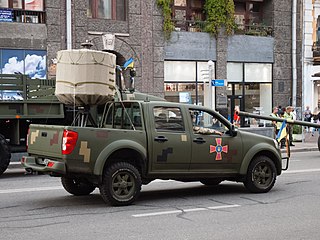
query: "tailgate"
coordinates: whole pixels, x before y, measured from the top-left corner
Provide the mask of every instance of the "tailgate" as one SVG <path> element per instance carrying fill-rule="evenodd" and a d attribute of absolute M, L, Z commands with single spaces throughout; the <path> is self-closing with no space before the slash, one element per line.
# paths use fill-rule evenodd
<path fill-rule="evenodd" d="M 61 148 L 63 131 L 65 126 L 50 125 L 46 125 L 32 124 L 30 126 L 28 137 L 28 151 L 31 155 L 35 155 L 44 156 L 47 158 L 56 158 L 61 159 L 62 157 Z"/>

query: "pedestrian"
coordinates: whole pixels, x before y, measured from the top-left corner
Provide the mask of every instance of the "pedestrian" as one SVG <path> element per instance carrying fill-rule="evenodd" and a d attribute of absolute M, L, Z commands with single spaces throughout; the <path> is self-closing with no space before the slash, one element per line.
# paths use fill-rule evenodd
<path fill-rule="evenodd" d="M 274 127 L 275 137 L 277 136 L 282 124 L 282 122 L 276 121 L 272 121 L 272 123 Z M 275 107 L 274 106 L 273 111 L 270 116 L 276 118 L 281 118 L 278 114 L 279 109 L 277 108 L 279 107 Z M 285 138 L 281 139 L 280 144 L 281 148 L 284 148 L 285 146 L 285 139 L 283 139 Z"/>
<path fill-rule="evenodd" d="M 288 121 L 293 121 L 294 116 L 292 112 L 293 112 L 294 108 L 291 106 L 287 106 L 283 116 L 287 121 L 290 120 Z M 293 143 L 293 135 L 292 137 L 293 131 L 293 125 L 291 123 L 287 123 L 287 132 L 289 135 L 289 145 L 292 146 L 296 146 Z"/>
<path fill-rule="evenodd" d="M 240 115 L 239 117 L 238 113 L 240 110 L 239 106 L 235 106 L 233 118 L 233 123 L 234 125 L 239 127 L 240 125 Z"/>
<path fill-rule="evenodd" d="M 316 113 L 318 114 L 313 114 L 312 116 L 314 124 L 315 123 L 320 124 L 320 112 Z M 318 128 L 313 127 L 312 130 L 312 136 L 314 136 L 316 130 L 317 132 L 318 130 Z"/>
<path fill-rule="evenodd" d="M 312 114 L 309 106 L 306 106 L 306 108 L 303 113 L 304 119 L 304 121 L 311 122 Z M 310 133 L 310 127 L 306 127 L 308 133 L 309 131 Z"/>

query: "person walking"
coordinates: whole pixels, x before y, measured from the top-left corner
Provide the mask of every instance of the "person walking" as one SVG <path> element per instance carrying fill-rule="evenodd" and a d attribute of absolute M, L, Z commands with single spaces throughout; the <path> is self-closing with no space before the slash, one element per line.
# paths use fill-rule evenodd
<path fill-rule="evenodd" d="M 274 127 L 275 133 L 275 137 L 277 136 L 282 124 L 282 122 L 272 121 L 272 123 Z M 279 110 L 278 107 L 274 107 L 273 110 L 273 111 L 270 116 L 273 117 L 277 118 L 281 118 L 278 113 Z M 285 146 L 285 139 L 283 139 L 285 138 L 281 139 L 280 144 L 281 148 L 284 148 Z"/>
<path fill-rule="evenodd" d="M 303 113 L 304 119 L 304 121 L 311 122 L 312 114 L 312 113 L 309 106 L 306 106 L 306 108 Z M 308 133 L 309 131 L 310 133 L 310 127 L 306 127 Z"/>
<path fill-rule="evenodd" d="M 283 116 L 288 122 L 288 120 L 290 121 L 294 120 L 293 117 L 292 110 L 293 112 L 293 107 L 291 106 L 287 106 Z M 287 124 L 287 131 L 289 135 L 289 145 L 292 146 L 296 146 L 293 143 L 293 135 L 292 137 L 293 132 L 293 128 L 292 124 L 288 123 Z"/>

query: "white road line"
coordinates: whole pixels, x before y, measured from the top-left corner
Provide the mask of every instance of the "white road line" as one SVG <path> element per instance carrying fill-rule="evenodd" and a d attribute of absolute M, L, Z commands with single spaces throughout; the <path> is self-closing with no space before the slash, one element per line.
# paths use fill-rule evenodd
<path fill-rule="evenodd" d="M 201 208 L 196 208 L 190 209 L 178 210 L 166 211 L 149 213 L 141 214 L 135 214 L 131 216 L 135 217 L 141 217 L 158 216 L 163 215 L 176 214 L 190 212 L 204 211 L 215 210 L 231 208 L 240 207 L 240 205 L 222 205 L 224 206 L 220 206 Z"/>
<path fill-rule="evenodd" d="M 298 170 L 290 170 L 282 172 L 285 174 L 298 173 L 303 173 L 316 172 L 320 172 L 320 169 L 318 168 L 314 168 L 316 169 L 312 169 Z"/>
<path fill-rule="evenodd" d="M 62 186 L 56 186 L 54 187 L 46 187 L 30 188 L 16 189 L 0 190 L 0 194 L 17 193 L 28 192 L 45 191 L 57 190 L 61 190 L 63 189 Z"/>

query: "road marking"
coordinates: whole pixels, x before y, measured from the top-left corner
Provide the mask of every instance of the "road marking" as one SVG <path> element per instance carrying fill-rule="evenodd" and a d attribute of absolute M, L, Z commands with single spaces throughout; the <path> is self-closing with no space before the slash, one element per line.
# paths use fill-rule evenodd
<path fill-rule="evenodd" d="M 320 169 L 318 168 L 314 168 L 316 169 L 312 169 L 298 170 L 290 170 L 282 172 L 285 174 L 288 173 L 286 174 L 295 173 L 303 173 L 316 172 L 320 172 Z"/>
<path fill-rule="evenodd" d="M 157 216 L 164 215 L 175 214 L 191 212 L 204 211 L 215 210 L 231 208 L 240 207 L 240 205 L 224 205 L 222 206 L 208 207 L 200 208 L 186 209 L 178 210 L 166 211 L 149 213 L 141 214 L 137 214 L 131 215 L 134 217 L 142 217 Z"/>
<path fill-rule="evenodd" d="M 55 187 L 46 187 L 30 188 L 16 189 L 0 190 L 0 194 L 15 193 L 29 192 L 44 191 L 58 190 L 62 190 L 63 188 L 61 186 L 57 186 Z"/>

